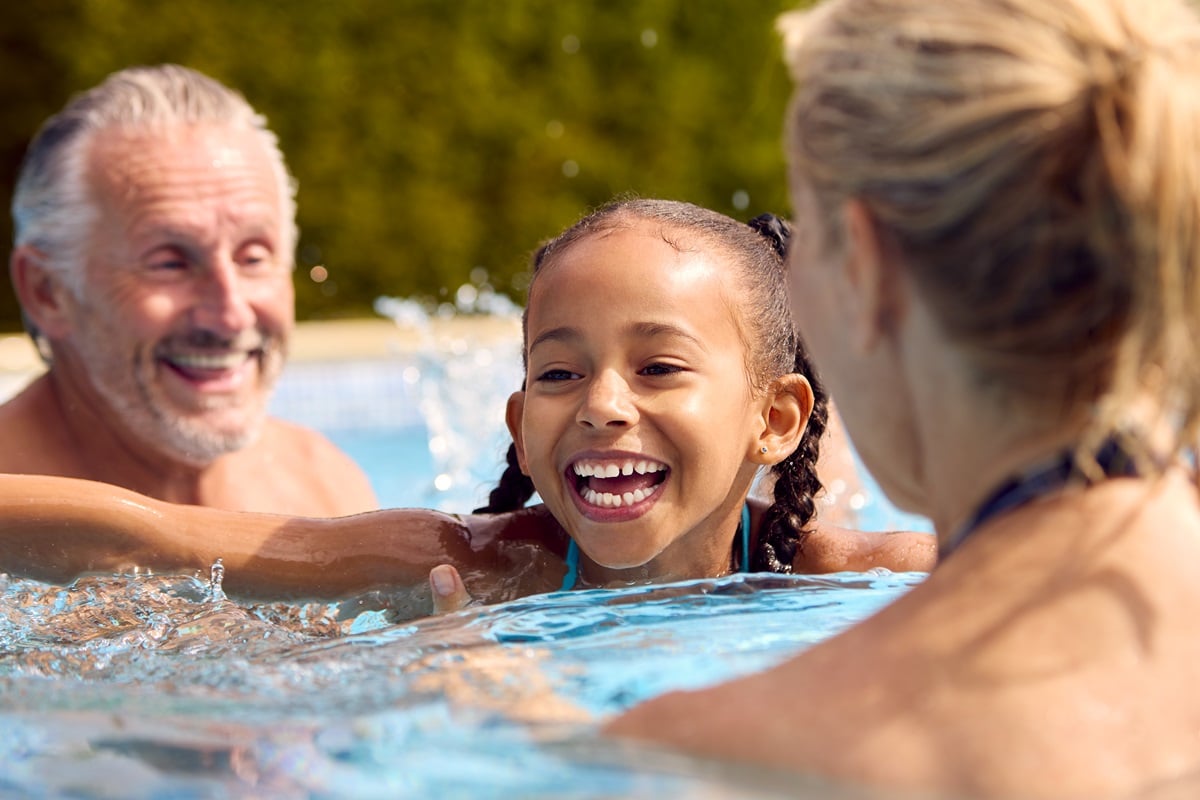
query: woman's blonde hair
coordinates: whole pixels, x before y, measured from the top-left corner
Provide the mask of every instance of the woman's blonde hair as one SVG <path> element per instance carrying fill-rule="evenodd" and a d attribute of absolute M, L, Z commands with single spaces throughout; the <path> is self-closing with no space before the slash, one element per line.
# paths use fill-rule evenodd
<path fill-rule="evenodd" d="M 1200 413 L 1200 38 L 1196 13 L 1182 0 L 832 0 L 810 12 L 785 15 L 779 22 L 796 86 L 788 118 L 788 151 L 794 178 L 812 191 L 832 242 L 840 241 L 839 212 L 847 198 L 866 205 L 886 243 L 899 252 L 950 338 L 969 354 L 981 381 L 1025 402 L 1054 403 L 1060 412 L 1094 407 L 1091 441 L 1117 428 L 1124 410 L 1152 398 L 1180 443 L 1195 441 Z"/>

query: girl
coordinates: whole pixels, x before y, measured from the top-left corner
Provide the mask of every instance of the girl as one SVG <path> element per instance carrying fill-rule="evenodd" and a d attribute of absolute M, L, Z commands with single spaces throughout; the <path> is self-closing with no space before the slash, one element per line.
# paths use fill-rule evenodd
<path fill-rule="evenodd" d="M 227 590 L 236 593 L 339 594 L 380 584 L 419 583 L 429 577 L 448 608 L 463 600 L 462 572 L 475 595 L 488 602 L 557 589 L 719 576 L 737 570 L 823 572 L 883 566 L 899 570 L 929 569 L 933 560 L 932 538 L 923 534 L 865 534 L 822 526 L 814 519 L 817 447 L 825 422 L 825 404 L 791 321 L 783 268 L 785 227 L 772 218 L 746 225 L 686 203 L 632 199 L 606 206 L 573 226 L 537 254 L 525 322 L 526 386 L 510 398 L 506 419 L 514 440 L 512 466 L 487 508 L 464 518 L 413 508 L 325 520 L 253 515 L 162 504 L 108 487 L 43 478 L 7 477 L 7 500 L 0 500 L 0 567 L 58 580 L 76 572 L 138 565 L 165 568 L 204 565 L 223 557 Z M 756 474 L 764 466 L 774 468 L 774 502 L 765 508 L 746 501 Z M 544 504 L 522 507 L 534 487 Z"/>

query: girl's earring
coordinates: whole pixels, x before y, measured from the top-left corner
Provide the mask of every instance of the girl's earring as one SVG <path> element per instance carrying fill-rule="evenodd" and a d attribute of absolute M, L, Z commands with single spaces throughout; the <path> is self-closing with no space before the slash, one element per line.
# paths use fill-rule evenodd
<path fill-rule="evenodd" d="M 768 450 L 767 446 L 761 446 L 760 449 L 760 453 L 765 454 L 769 451 Z"/>

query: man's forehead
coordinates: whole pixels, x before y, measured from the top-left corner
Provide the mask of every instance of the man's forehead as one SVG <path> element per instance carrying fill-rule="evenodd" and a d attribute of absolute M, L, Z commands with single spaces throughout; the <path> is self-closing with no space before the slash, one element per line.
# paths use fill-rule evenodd
<path fill-rule="evenodd" d="M 88 167 L 91 199 L 111 216 L 106 225 L 115 225 L 127 236 L 176 234 L 209 235 L 225 224 L 252 229 L 273 237 L 284 235 L 287 222 L 283 217 L 286 207 L 279 180 L 265 147 L 254 130 L 208 125 L 106 130 L 97 137 Z"/>
<path fill-rule="evenodd" d="M 235 190 L 261 194 L 279 203 L 279 180 L 270 151 L 256 131 L 243 128 L 210 125 L 107 129 L 97 133 L 90 150 L 87 171 L 94 188 L 106 193 L 128 196 L 185 185 L 202 195 L 207 191 Z"/>
<path fill-rule="evenodd" d="M 260 131 L 242 126 L 210 123 L 158 123 L 152 124 L 112 126 L 96 132 L 90 144 L 94 162 L 108 156 L 123 153 L 126 161 L 131 156 L 166 157 L 173 160 L 196 161 L 199 165 L 215 168 L 240 165 L 262 165 L 269 168 L 272 161 L 272 155 Z"/>

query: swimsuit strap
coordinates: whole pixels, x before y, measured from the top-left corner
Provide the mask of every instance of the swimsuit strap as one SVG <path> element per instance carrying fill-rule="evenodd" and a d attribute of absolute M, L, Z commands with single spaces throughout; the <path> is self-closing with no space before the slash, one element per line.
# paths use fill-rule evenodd
<path fill-rule="evenodd" d="M 956 549 L 980 527 L 991 519 L 1042 497 L 1058 492 L 1069 484 L 1091 485 L 1096 482 L 1077 468 L 1074 449 L 1064 451 L 1018 474 L 1003 484 L 984 501 L 972 515 L 939 550 L 939 560 L 943 559 Z M 1104 441 L 1095 455 L 1095 460 L 1105 478 L 1124 477 L 1135 477 L 1139 474 L 1135 460 L 1115 438 L 1110 437 Z"/>
<path fill-rule="evenodd" d="M 749 572 L 749 547 L 750 511 L 748 504 L 743 507 L 741 519 L 736 537 L 740 542 L 741 555 L 738 572 Z M 567 570 L 560 591 L 568 591 L 573 590 L 578 578 L 579 547 L 573 538 L 569 538 L 568 548 L 565 560 Z"/>
<path fill-rule="evenodd" d="M 569 538 L 568 548 L 566 558 L 566 563 L 567 571 L 562 584 L 560 591 L 568 591 L 573 589 L 577 580 L 578 572 L 579 550 L 578 546 L 573 538 Z"/>
<path fill-rule="evenodd" d="M 740 543 L 741 556 L 738 571 L 742 573 L 748 573 L 750 570 L 750 527 L 751 525 L 749 503 L 743 505 L 741 520 L 736 536 Z"/>

